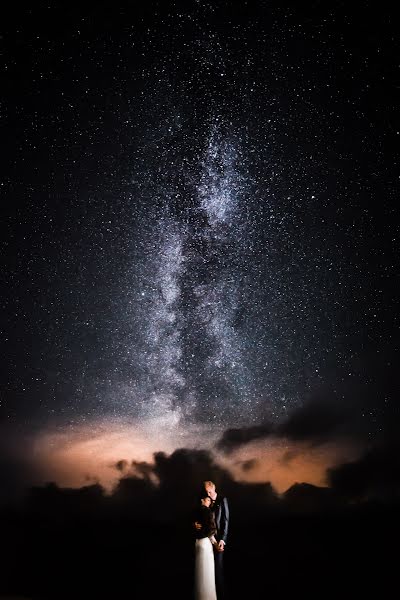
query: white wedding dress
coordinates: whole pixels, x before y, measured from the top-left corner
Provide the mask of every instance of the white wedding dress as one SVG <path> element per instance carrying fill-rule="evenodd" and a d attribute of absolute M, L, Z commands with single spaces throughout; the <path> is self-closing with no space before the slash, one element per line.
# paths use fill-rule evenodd
<path fill-rule="evenodd" d="M 209 537 L 205 537 L 196 540 L 195 545 L 195 600 L 217 600 L 215 581 L 215 576 L 214 553 L 212 544 Z"/>

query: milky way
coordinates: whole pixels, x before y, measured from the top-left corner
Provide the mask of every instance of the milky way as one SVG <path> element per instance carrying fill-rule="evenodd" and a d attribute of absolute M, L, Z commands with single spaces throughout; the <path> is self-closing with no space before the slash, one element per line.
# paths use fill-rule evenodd
<path fill-rule="evenodd" d="M 111 14 L 101 7 L 94 15 L 72 10 L 60 31 L 43 25 L 54 17 L 50 6 L 15 22 L 15 41 L 6 53 L 9 122 L 7 172 L 3 182 L 11 201 L 3 222 L 6 265 L 2 344 L 5 372 L 0 408 L 5 421 L 43 424 L 49 420 L 72 425 L 99 417 L 168 419 L 170 423 L 230 425 L 285 419 L 292 410 L 311 399 L 357 405 L 361 422 L 371 434 L 378 429 L 391 391 L 386 384 L 393 359 L 396 301 L 392 286 L 395 269 L 394 171 L 385 146 L 396 133 L 390 121 L 396 107 L 391 97 L 389 38 L 375 28 L 375 14 L 363 13 L 365 35 L 352 48 L 360 17 L 341 8 L 339 15 L 321 6 L 309 13 L 261 4 L 228 9 L 226 3 L 189 2 L 185 9 L 166 3 L 146 12 L 136 7 Z"/>
<path fill-rule="evenodd" d="M 250 385 L 251 375 L 246 365 L 243 335 L 235 323 L 242 304 L 240 299 L 242 274 L 246 264 L 241 252 L 246 246 L 246 231 L 242 213 L 245 200 L 245 180 L 240 171 L 238 153 L 235 149 L 235 140 L 225 139 L 216 129 L 210 134 L 199 167 L 199 181 L 193 185 L 193 202 L 180 198 L 178 215 L 173 211 L 168 203 L 164 203 L 161 217 L 155 218 L 149 238 L 143 245 L 145 273 L 138 273 L 139 297 L 138 335 L 135 351 L 142 373 L 138 383 L 143 395 L 143 408 L 151 413 L 180 409 L 185 417 L 210 420 L 220 423 L 225 419 L 240 416 L 245 403 L 251 411 L 253 399 Z"/>

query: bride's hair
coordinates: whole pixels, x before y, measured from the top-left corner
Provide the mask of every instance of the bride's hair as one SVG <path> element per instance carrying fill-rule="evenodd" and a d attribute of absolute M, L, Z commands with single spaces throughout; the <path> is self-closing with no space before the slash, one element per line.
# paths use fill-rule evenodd
<path fill-rule="evenodd" d="M 202 500 L 210 497 L 208 495 L 204 490 L 202 490 L 199 495 L 199 500 Z"/>

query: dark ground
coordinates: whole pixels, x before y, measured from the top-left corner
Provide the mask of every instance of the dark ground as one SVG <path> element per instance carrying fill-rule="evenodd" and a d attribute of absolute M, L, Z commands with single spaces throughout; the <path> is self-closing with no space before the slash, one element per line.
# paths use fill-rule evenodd
<path fill-rule="evenodd" d="M 15 595 L 37 600 L 50 599 L 134 598 L 188 600 L 192 599 L 192 541 L 189 528 L 180 524 L 139 523 L 133 518 L 110 516 L 33 516 L 3 512 L 1 522 L 1 579 L 0 596 Z M 383 506 L 318 515 L 270 514 L 262 520 L 245 519 L 233 521 L 225 557 L 226 577 L 229 590 L 228 600 L 277 597 L 322 598 L 330 597 L 361 598 L 374 594 L 380 600 L 397 597 L 388 591 L 396 582 L 398 565 L 399 513 L 397 508 Z"/>

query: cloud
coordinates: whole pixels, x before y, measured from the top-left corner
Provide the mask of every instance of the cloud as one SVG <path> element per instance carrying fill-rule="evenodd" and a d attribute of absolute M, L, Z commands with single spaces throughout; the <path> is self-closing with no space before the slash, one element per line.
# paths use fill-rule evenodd
<path fill-rule="evenodd" d="M 264 422 L 258 425 L 245 426 L 240 428 L 231 428 L 225 431 L 215 445 L 216 449 L 228 455 L 242 447 L 255 441 L 270 438 L 300 441 L 316 445 L 321 445 L 338 439 L 349 438 L 362 438 L 364 432 L 360 430 L 359 421 L 359 414 L 356 406 L 345 406 L 336 404 L 331 400 L 323 402 L 316 399 L 290 413 L 286 420 L 278 424 Z"/>
<path fill-rule="evenodd" d="M 258 465 L 259 461 L 256 459 L 250 459 L 242 461 L 241 461 L 240 465 L 242 470 L 246 472 L 247 472 L 253 469 Z"/>
<path fill-rule="evenodd" d="M 152 462 L 121 459 L 115 465 L 120 474 L 120 478 L 111 493 L 107 494 L 101 484 L 87 485 L 77 488 L 62 488 L 54 483 L 32 487 L 26 498 L 25 509 L 37 515 L 59 517 L 80 514 L 84 516 L 114 514 L 122 518 L 143 520 L 147 522 L 190 522 L 189 516 L 198 499 L 203 481 L 211 479 L 215 482 L 219 493 L 228 497 L 237 522 L 264 516 L 271 510 L 296 510 L 302 512 L 332 509 L 355 503 L 364 503 L 374 499 L 385 500 L 400 499 L 400 457 L 399 446 L 381 446 L 370 449 L 358 459 L 328 470 L 328 487 L 322 487 L 303 482 L 294 484 L 280 496 L 269 482 L 251 482 L 237 481 L 229 470 L 219 464 L 211 451 L 181 448 L 168 455 L 164 452 L 155 452 Z M 258 466 L 258 460 L 251 458 L 237 463 L 242 472 L 250 471 Z M 285 458 L 290 462 L 296 458 L 290 455 Z"/>
<path fill-rule="evenodd" d="M 280 462 L 285 466 L 289 465 L 300 455 L 301 451 L 300 449 L 296 449 L 292 448 L 288 450 L 282 455 Z"/>
<path fill-rule="evenodd" d="M 349 414 L 349 410 L 329 402 L 324 402 L 315 400 L 292 412 L 284 422 L 276 428 L 275 435 L 298 441 L 299 440 L 304 440 L 316 443 L 324 443 L 340 433 L 342 427 L 348 422 Z"/>
<path fill-rule="evenodd" d="M 259 425 L 255 425 L 247 427 L 237 428 L 231 428 L 225 431 L 220 439 L 216 444 L 216 448 L 224 453 L 228 454 L 234 451 L 238 448 L 255 440 L 264 439 L 270 436 L 274 433 L 274 426 L 270 423 L 265 422 Z"/>
<path fill-rule="evenodd" d="M 127 460 L 121 459 L 117 464 L 117 469 L 121 470 L 121 477 L 111 493 L 107 495 L 99 484 L 84 486 L 80 488 L 62 488 L 54 483 L 32 487 L 27 497 L 26 506 L 27 511 L 33 510 L 35 514 L 52 515 L 57 518 L 61 515 L 75 514 L 81 510 L 82 514 L 113 514 L 124 515 L 130 519 L 138 518 L 150 521 L 178 521 L 187 520 L 198 499 L 203 480 L 211 480 L 215 482 L 219 493 L 227 496 L 239 520 L 250 510 L 253 515 L 277 504 L 278 496 L 270 482 L 258 483 L 236 482 L 228 470 L 217 463 L 210 451 L 181 448 L 168 455 L 163 452 L 154 453 L 154 463 L 132 461 L 136 471 L 125 472 Z M 243 462 L 243 469 L 251 469 L 257 462 L 252 460 Z"/>
<path fill-rule="evenodd" d="M 124 472 L 128 467 L 128 461 L 126 460 L 120 460 L 116 462 L 115 467 L 119 472 Z"/>

